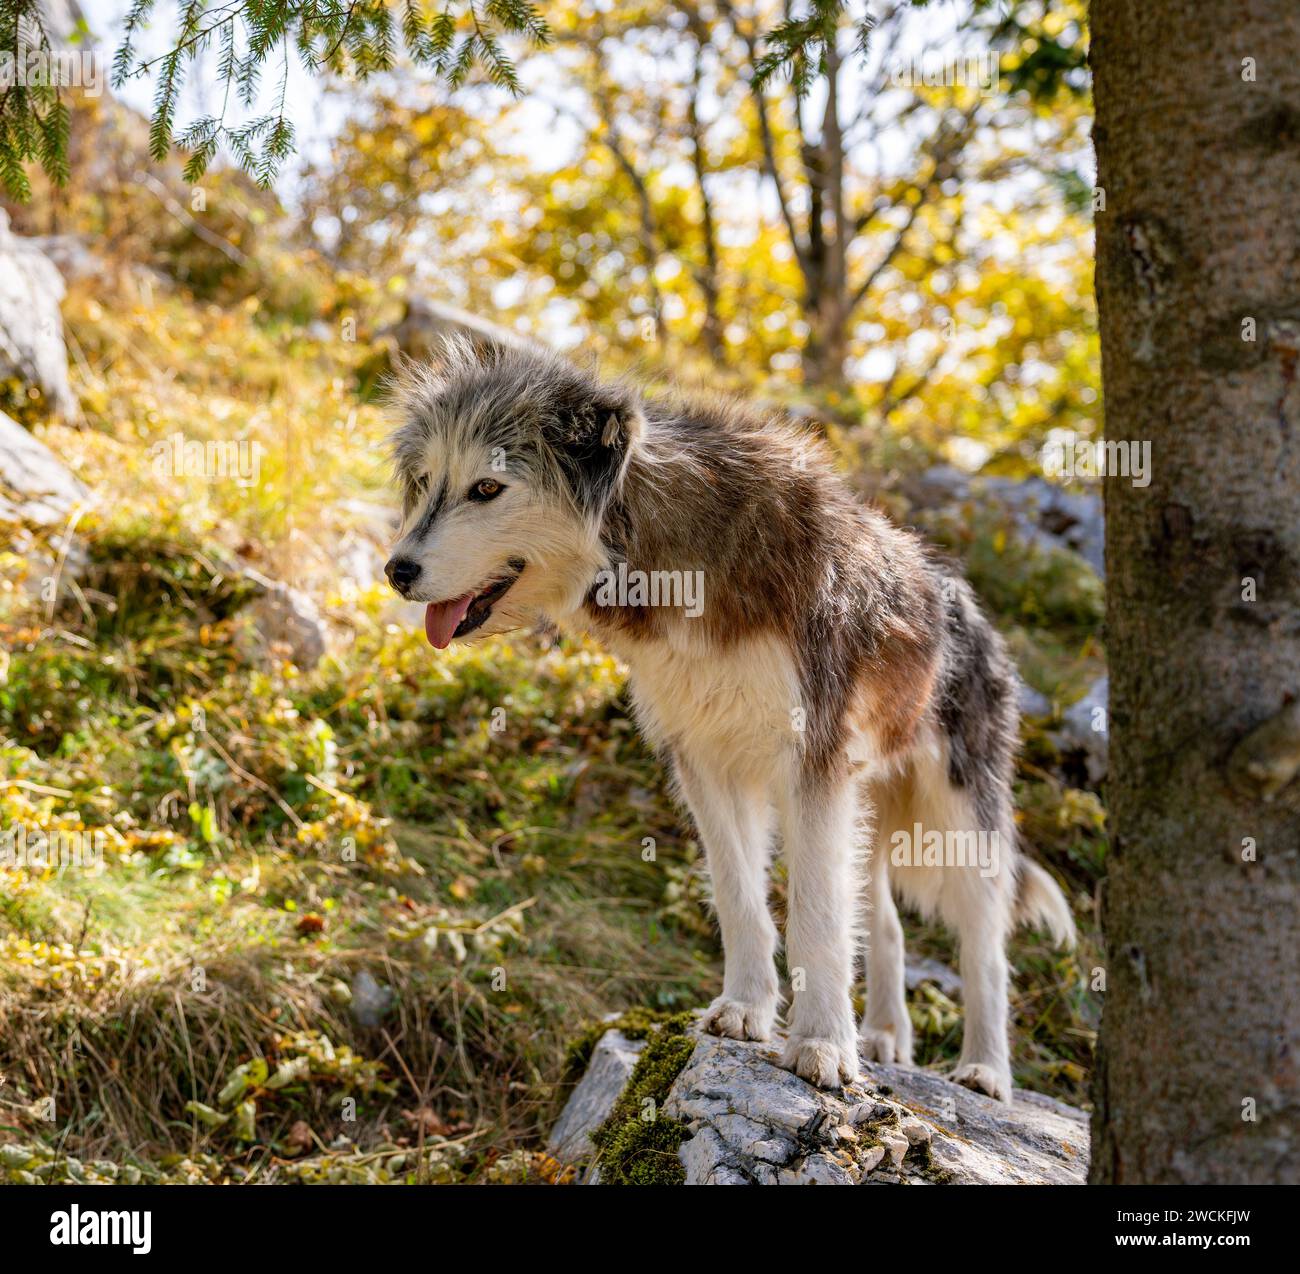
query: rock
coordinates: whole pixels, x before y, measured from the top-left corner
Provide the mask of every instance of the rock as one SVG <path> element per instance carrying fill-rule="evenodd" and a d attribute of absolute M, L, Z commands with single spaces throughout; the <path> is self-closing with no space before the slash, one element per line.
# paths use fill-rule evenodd
<path fill-rule="evenodd" d="M 384 567 L 388 557 L 370 539 L 354 531 L 344 531 L 340 537 L 334 555 L 334 560 L 338 570 L 340 591 L 346 591 L 348 586 L 363 591 L 385 582 Z"/>
<path fill-rule="evenodd" d="M 849 1167 L 819 1152 L 807 1156 L 797 1162 L 796 1166 L 780 1170 L 777 1174 L 778 1183 L 784 1185 L 843 1185 L 855 1183 L 855 1177 Z M 705 1182 L 692 1182 L 688 1173 L 688 1184 L 705 1184 Z"/>
<path fill-rule="evenodd" d="M 867 1068 L 871 1079 L 889 1085 L 892 1098 L 904 1104 L 914 1116 L 925 1121 L 931 1129 L 930 1159 L 942 1174 L 950 1174 L 948 1184 L 1082 1184 L 1086 1181 L 1089 1151 L 1088 1116 L 1083 1112 L 1039 1093 L 1016 1089 L 1010 1106 L 965 1089 L 932 1072 L 871 1063 Z"/>
<path fill-rule="evenodd" d="M 296 666 L 305 671 L 314 668 L 324 655 L 328 645 L 328 630 L 314 601 L 306 594 L 282 582 L 271 579 L 250 568 L 244 568 L 241 573 L 261 590 L 249 607 L 258 635 L 268 647 L 278 646 L 287 650 Z"/>
<path fill-rule="evenodd" d="M 905 959 L 905 984 L 908 991 L 914 990 L 926 981 L 931 982 L 950 998 L 959 998 L 962 993 L 963 984 L 960 974 L 939 961 L 933 959 L 908 955 Z"/>
<path fill-rule="evenodd" d="M 1043 694 L 1020 682 L 1018 695 L 1021 717 L 1046 718 L 1053 716 L 1053 709 L 1051 701 Z"/>
<path fill-rule="evenodd" d="M 1010 514 L 1019 538 L 1044 550 L 1063 549 L 1080 555 L 1100 577 L 1104 579 L 1104 513 L 1099 487 L 1067 487 L 1037 475 L 1023 478 L 972 475 L 947 464 L 929 469 L 910 484 L 909 496 L 924 508 L 973 500 L 1001 506 Z"/>
<path fill-rule="evenodd" d="M 453 306 L 414 295 L 408 300 L 404 317 L 387 332 L 396 342 L 402 353 L 421 361 L 437 355 L 441 343 L 447 336 L 464 336 L 476 342 L 505 345 L 514 348 L 542 348 L 538 343 L 516 332 Z"/>
<path fill-rule="evenodd" d="M 906 1137 L 891 1130 L 885 1129 L 880 1131 L 879 1138 L 893 1168 L 901 1171 L 904 1159 L 910 1147 L 910 1143 Z"/>
<path fill-rule="evenodd" d="M 359 970 L 350 984 L 351 1012 L 358 1025 L 367 1028 L 377 1027 L 385 1013 L 390 1009 L 395 1000 L 395 995 L 391 988 L 381 984 L 366 970 Z"/>
<path fill-rule="evenodd" d="M 660 1115 L 681 1122 L 683 1133 L 679 1154 L 687 1184 L 1022 1183 L 1083 1184 L 1087 1173 L 1088 1127 L 1086 1114 L 1041 1095 L 1017 1090 L 1010 1106 L 967 1090 L 932 1072 L 864 1062 L 860 1079 L 838 1091 L 819 1090 L 777 1065 L 780 1043 L 760 1044 L 696 1034 L 695 1049 L 669 1090 Z M 551 1145 L 589 1154 L 589 1132 L 609 1113 L 636 1056 L 612 1030 L 596 1048 L 588 1075 L 578 1086 L 552 1134 Z"/>
<path fill-rule="evenodd" d="M 399 520 L 396 510 L 379 503 L 356 498 L 349 498 L 335 503 L 329 512 L 331 522 L 342 527 L 333 561 L 338 572 L 340 585 L 351 584 L 362 591 L 376 585 L 386 585 L 384 566 L 395 538 Z"/>
<path fill-rule="evenodd" d="M 859 1158 L 858 1162 L 863 1175 L 870 1173 L 878 1167 L 884 1158 L 885 1150 L 884 1145 L 875 1145 L 867 1149 Z"/>
<path fill-rule="evenodd" d="M 727 1162 L 726 1144 L 713 1128 L 704 1128 L 682 1146 L 680 1157 L 690 1182 L 709 1185 L 742 1185 L 752 1183 L 743 1173 Z M 766 1165 L 759 1165 L 764 1181 L 770 1184 L 776 1177 L 776 1170 Z"/>
<path fill-rule="evenodd" d="M 84 546 L 72 531 L 78 511 L 93 504 L 88 490 L 41 440 L 0 412 L 0 543 L 26 561 L 22 587 L 33 596 L 46 596 L 45 581 L 58 579 L 60 590 L 83 573 L 87 561 Z"/>
<path fill-rule="evenodd" d="M 703 1035 L 687 1068 L 680 1074 L 665 1105 L 665 1114 L 688 1122 L 713 1123 L 728 1115 L 743 1114 L 781 1135 L 797 1137 L 828 1118 L 829 1109 L 823 1102 L 819 1091 L 789 1072 L 746 1055 L 739 1059 L 726 1046 L 735 1042 Z M 763 1084 L 734 1084 L 739 1060 L 750 1060 L 763 1071 Z M 845 1122 L 845 1118 L 837 1118 L 836 1125 Z"/>
<path fill-rule="evenodd" d="M 89 248 L 82 236 L 71 234 L 57 234 L 45 236 L 30 236 L 25 241 L 41 252 L 58 270 L 64 280 L 70 282 L 92 277 L 103 277 L 109 268 L 106 262 Z"/>
<path fill-rule="evenodd" d="M 70 418 L 78 412 L 68 379 L 67 356 L 59 304 L 65 292 L 63 279 L 56 267 L 32 242 L 11 233 L 7 212 L 0 208 L 0 380 L 16 379 L 39 390 L 48 405 L 55 411 Z"/>
<path fill-rule="evenodd" d="M 911 1146 L 930 1144 L 932 1137 L 931 1128 L 921 1120 L 915 1117 L 909 1117 L 902 1120 L 899 1126 L 899 1130 Z"/>
<path fill-rule="evenodd" d="M 22 426 L 0 412 L 0 521 L 40 527 L 56 527 L 65 524 L 75 508 L 89 501 L 89 491 L 43 442 Z"/>
<path fill-rule="evenodd" d="M 1109 698 L 1108 675 L 1103 675 L 1094 682 L 1083 697 L 1063 712 L 1057 740 L 1062 749 L 1083 752 L 1089 779 L 1095 783 L 1104 778 L 1108 764 L 1108 708 Z"/>
<path fill-rule="evenodd" d="M 593 1153 L 589 1135 L 604 1122 L 627 1081 L 645 1042 L 629 1039 L 617 1030 L 611 1029 L 602 1036 L 594 1048 L 587 1070 L 569 1098 L 559 1119 L 552 1129 L 547 1144 L 549 1152 L 562 1163 L 574 1163 L 587 1159 Z"/>

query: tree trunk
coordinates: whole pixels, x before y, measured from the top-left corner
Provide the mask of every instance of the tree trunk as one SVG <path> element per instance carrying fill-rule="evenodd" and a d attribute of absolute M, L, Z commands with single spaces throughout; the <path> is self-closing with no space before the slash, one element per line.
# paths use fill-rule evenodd
<path fill-rule="evenodd" d="M 806 306 L 803 317 L 809 326 L 810 332 L 801 356 L 801 366 L 804 382 L 814 389 L 836 391 L 845 389 L 845 364 L 848 353 L 847 331 L 842 308 L 837 297 L 827 291 Z"/>
<path fill-rule="evenodd" d="M 1108 439 L 1151 443 L 1150 486 L 1114 476 L 1105 479 L 1111 705 L 1111 860 L 1103 897 L 1107 981 L 1095 1088 L 1092 1176 L 1096 1182 L 1293 1182 L 1300 1178 L 1300 782 L 1291 782 L 1300 760 L 1300 563 L 1300 13 L 1297 0 L 1092 0 L 1099 181 L 1107 202 L 1097 219 L 1097 273 Z"/>
<path fill-rule="evenodd" d="M 703 250 L 703 261 L 696 275 L 703 296 L 705 311 L 701 334 L 710 358 L 720 366 L 727 361 L 719 305 L 720 293 L 717 235 L 712 200 L 707 184 L 708 166 L 704 148 L 704 130 L 697 111 L 703 76 L 702 60 L 706 36 L 697 30 L 692 86 L 687 106 L 688 129 L 692 148 L 692 159 L 701 206 L 701 235 Z"/>

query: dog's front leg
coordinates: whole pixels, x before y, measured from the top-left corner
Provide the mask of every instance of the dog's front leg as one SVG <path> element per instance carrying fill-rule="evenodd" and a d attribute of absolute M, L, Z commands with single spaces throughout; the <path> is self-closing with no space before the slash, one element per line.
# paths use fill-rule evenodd
<path fill-rule="evenodd" d="M 789 876 L 787 936 L 787 958 L 794 998 L 788 1040 L 781 1064 L 821 1087 L 835 1087 L 858 1077 L 858 1056 L 850 996 L 854 951 L 853 930 L 858 894 L 855 884 L 855 844 L 860 816 L 854 784 L 799 777 L 782 806 L 782 829 Z"/>
<path fill-rule="evenodd" d="M 704 845 L 723 942 L 725 967 L 723 993 L 707 1008 L 702 1025 L 711 1033 L 747 1040 L 769 1039 L 780 997 L 774 962 L 778 936 L 767 904 L 771 830 L 770 809 L 761 794 L 743 791 L 706 764 L 694 764 L 679 755 L 676 760 L 677 783 L 694 819 Z"/>

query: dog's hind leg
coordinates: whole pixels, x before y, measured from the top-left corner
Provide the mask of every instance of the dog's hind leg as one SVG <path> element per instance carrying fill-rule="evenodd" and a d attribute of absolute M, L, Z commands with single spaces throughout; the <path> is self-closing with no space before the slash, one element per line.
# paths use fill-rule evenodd
<path fill-rule="evenodd" d="M 1011 1101 L 1008 1025 L 1009 974 L 1006 947 L 1010 925 L 1010 905 L 1000 882 L 969 868 L 950 869 L 944 892 L 944 910 L 958 930 L 965 1013 L 962 1047 L 958 1065 L 951 1077 L 955 1082 L 1007 1102 Z M 1000 868 L 1009 872 L 1009 863 Z"/>
<path fill-rule="evenodd" d="M 913 1059 L 913 1033 L 905 995 L 905 954 L 903 930 L 890 885 L 888 838 L 894 824 L 886 804 L 879 811 L 881 819 L 867 875 L 865 935 L 864 939 L 867 985 L 866 1006 L 859 1031 L 863 1056 L 869 1060 L 910 1066 Z"/>
<path fill-rule="evenodd" d="M 793 991 L 788 1040 L 781 1065 L 825 1088 L 854 1080 L 858 1073 L 857 1043 L 850 1000 L 854 952 L 855 910 L 859 904 L 855 863 L 859 815 L 857 787 L 850 781 L 810 780 L 800 777 L 782 797 L 781 814 L 784 848 L 789 874 L 787 938 L 787 960 Z"/>
<path fill-rule="evenodd" d="M 771 848 L 771 812 L 762 795 L 746 790 L 708 766 L 692 763 L 678 754 L 675 766 L 678 784 L 703 840 L 723 944 L 725 965 L 723 992 L 706 1010 L 702 1025 L 710 1032 L 739 1039 L 767 1040 L 770 1036 L 780 996 L 774 961 L 778 937 L 768 906 L 768 871 Z"/>

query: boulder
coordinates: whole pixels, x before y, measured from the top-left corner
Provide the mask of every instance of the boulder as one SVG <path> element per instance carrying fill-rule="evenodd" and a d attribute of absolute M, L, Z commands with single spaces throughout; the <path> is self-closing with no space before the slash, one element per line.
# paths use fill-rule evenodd
<path fill-rule="evenodd" d="M 400 519 L 395 509 L 387 505 L 358 498 L 349 498 L 337 502 L 330 511 L 330 522 L 339 527 L 338 542 L 332 560 L 340 586 L 350 585 L 361 590 L 386 583 L 384 568 L 394 542 Z"/>
<path fill-rule="evenodd" d="M 589 1136 L 604 1121 L 627 1081 L 646 1041 L 630 1039 L 617 1029 L 609 1029 L 597 1042 L 586 1071 L 567 1102 L 548 1139 L 548 1150 L 563 1163 L 576 1163 L 589 1159 L 594 1151 Z"/>
<path fill-rule="evenodd" d="M 1012 1104 L 1000 1103 L 924 1070 L 864 1062 L 859 1080 L 838 1090 L 819 1090 L 777 1064 L 781 1041 L 754 1044 L 692 1032 L 695 1047 L 673 1081 L 657 1117 L 678 1121 L 681 1133 L 679 1158 L 686 1184 L 1083 1184 L 1087 1172 L 1089 1135 L 1087 1114 L 1040 1094 L 1016 1090 Z M 587 1164 L 587 1182 L 599 1181 L 599 1163 L 592 1161 L 590 1133 L 604 1121 L 625 1086 L 643 1044 L 630 1041 L 611 1028 L 596 1046 L 588 1071 L 574 1091 L 551 1137 L 550 1151 L 564 1162 Z"/>
<path fill-rule="evenodd" d="M 0 412 L 0 522 L 40 527 L 56 527 L 65 523 L 76 506 L 87 502 L 89 495 L 87 489 L 41 440 Z"/>
<path fill-rule="evenodd" d="M 57 234 L 44 236 L 31 236 L 25 241 L 47 258 L 58 270 L 64 281 L 71 282 L 86 278 L 103 277 L 109 270 L 109 264 L 91 249 L 83 237 L 75 234 Z"/>
<path fill-rule="evenodd" d="M 1053 716 L 1053 705 L 1046 695 L 1022 683 L 1018 686 L 1018 698 L 1021 717 L 1038 718 L 1047 718 Z"/>
<path fill-rule="evenodd" d="M 0 412 L 0 545 L 25 560 L 21 583 L 27 593 L 44 595 L 44 581 L 55 578 L 63 585 L 80 575 L 86 563 L 84 547 L 71 531 L 78 511 L 92 503 L 88 490 L 39 438 Z"/>
<path fill-rule="evenodd" d="M 931 982 L 950 998 L 961 998 L 963 986 L 961 975 L 940 961 L 926 957 L 915 957 L 909 954 L 905 956 L 904 980 L 906 988 L 911 992 L 925 982 Z"/>
<path fill-rule="evenodd" d="M 268 649 L 278 648 L 289 655 L 296 666 L 305 671 L 312 670 L 325 654 L 329 644 L 328 628 L 315 602 L 309 595 L 282 582 L 267 577 L 250 567 L 242 567 L 239 573 L 258 588 L 258 594 L 248 607 L 260 642 Z"/>
<path fill-rule="evenodd" d="M 935 507 L 974 500 L 1006 509 L 1021 540 L 1042 550 L 1065 549 L 1082 557 L 1100 578 L 1104 578 L 1104 517 L 1100 489 L 1095 486 L 1068 487 L 1036 475 L 1024 478 L 972 475 L 950 465 L 934 466 L 909 483 L 908 497 L 920 507 Z"/>
<path fill-rule="evenodd" d="M 1106 776 L 1108 761 L 1108 707 L 1109 697 L 1108 676 L 1104 675 L 1096 680 L 1079 700 L 1064 711 L 1056 739 L 1062 749 L 1083 753 L 1089 780 L 1097 783 Z"/>
<path fill-rule="evenodd" d="M 78 410 L 68 379 L 67 354 L 59 305 L 65 290 L 63 278 L 56 266 L 32 242 L 10 232 L 8 213 L 0 208 L 0 380 L 14 379 L 38 389 L 53 411 L 71 418 Z"/>

